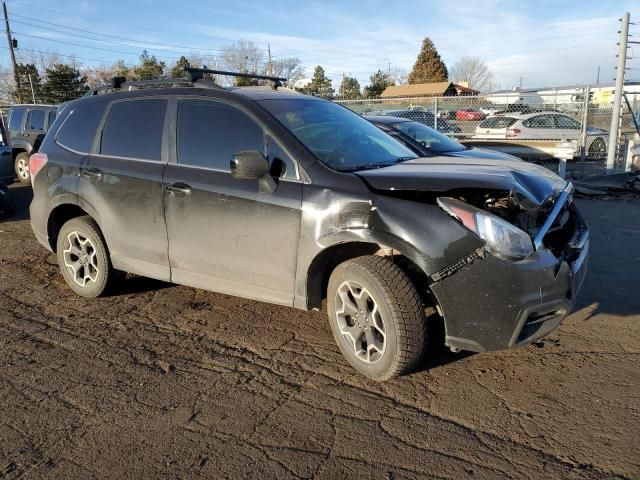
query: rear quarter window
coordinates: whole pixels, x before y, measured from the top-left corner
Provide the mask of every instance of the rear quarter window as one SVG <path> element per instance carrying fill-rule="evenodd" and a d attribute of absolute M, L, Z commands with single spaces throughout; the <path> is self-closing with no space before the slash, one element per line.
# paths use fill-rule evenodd
<path fill-rule="evenodd" d="M 25 112 L 25 108 L 16 108 L 11 110 L 9 118 L 9 122 L 8 126 L 10 131 L 15 132 L 20 131 L 22 127 L 22 120 Z"/>
<path fill-rule="evenodd" d="M 508 128 L 516 122 L 517 118 L 507 117 L 489 117 L 482 121 L 479 125 L 480 128 L 492 128 L 496 129 L 503 128 Z"/>
<path fill-rule="evenodd" d="M 105 106 L 104 102 L 97 103 L 80 104 L 72 108 L 71 112 L 64 120 L 56 135 L 55 140 L 59 145 L 68 149 L 81 153 L 90 153 L 94 137 L 99 123 L 103 114 Z"/>

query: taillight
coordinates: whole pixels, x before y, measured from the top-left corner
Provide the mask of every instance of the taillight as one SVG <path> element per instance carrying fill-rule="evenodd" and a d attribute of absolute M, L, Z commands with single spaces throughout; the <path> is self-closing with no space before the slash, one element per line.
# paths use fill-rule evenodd
<path fill-rule="evenodd" d="M 38 173 L 47 162 L 48 158 L 46 154 L 42 153 L 35 153 L 29 157 L 29 169 L 32 182 L 37 173 Z"/>
<path fill-rule="evenodd" d="M 521 129 L 511 128 L 506 130 L 506 138 L 514 138 L 518 136 L 521 133 Z"/>

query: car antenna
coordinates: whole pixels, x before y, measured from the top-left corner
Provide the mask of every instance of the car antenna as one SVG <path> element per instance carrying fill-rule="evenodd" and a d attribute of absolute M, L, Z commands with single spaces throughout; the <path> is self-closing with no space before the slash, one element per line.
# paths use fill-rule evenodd
<path fill-rule="evenodd" d="M 265 80 L 273 81 L 273 89 L 277 91 L 277 88 L 282 86 L 282 82 L 287 82 L 286 78 L 253 74 L 238 72 L 233 72 L 216 70 L 205 68 L 186 68 L 185 71 L 187 75 L 187 79 L 192 82 L 196 82 L 199 80 L 203 79 L 205 74 L 214 74 L 218 75 Z"/>

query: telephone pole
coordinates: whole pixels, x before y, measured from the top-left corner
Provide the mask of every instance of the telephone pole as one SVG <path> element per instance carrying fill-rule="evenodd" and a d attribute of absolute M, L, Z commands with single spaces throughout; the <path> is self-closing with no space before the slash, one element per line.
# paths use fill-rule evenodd
<path fill-rule="evenodd" d="M 618 56 L 618 61 L 616 73 L 616 81 L 610 130 L 606 168 L 606 173 L 610 174 L 614 173 L 615 160 L 617 159 L 622 95 L 624 86 L 624 78 L 627 53 L 627 49 L 628 35 L 630 16 L 629 12 L 625 12 L 621 20 L 621 25 Z"/>
<path fill-rule="evenodd" d="M 270 44 L 268 44 L 268 68 L 269 72 L 268 75 L 272 76 L 273 74 L 273 68 L 271 52 L 270 48 Z"/>
<path fill-rule="evenodd" d="M 13 68 L 14 78 L 18 92 L 20 89 L 20 84 L 14 50 L 14 40 L 11 35 L 7 10 L 6 3 L 7 2 L 3 1 L 3 11 L 4 15 L 5 27 L 11 59 Z"/>

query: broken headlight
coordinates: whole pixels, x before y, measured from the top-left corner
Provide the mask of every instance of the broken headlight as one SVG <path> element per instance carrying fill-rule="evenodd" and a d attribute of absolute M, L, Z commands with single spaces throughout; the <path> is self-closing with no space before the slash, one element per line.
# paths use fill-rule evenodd
<path fill-rule="evenodd" d="M 527 233 L 508 222 L 494 215 L 459 200 L 452 198 L 441 197 L 437 200 L 439 205 L 448 213 L 459 220 L 466 227 L 486 242 L 486 246 L 494 255 L 507 260 L 520 260 L 531 254 L 534 250 L 531 238 Z"/>

